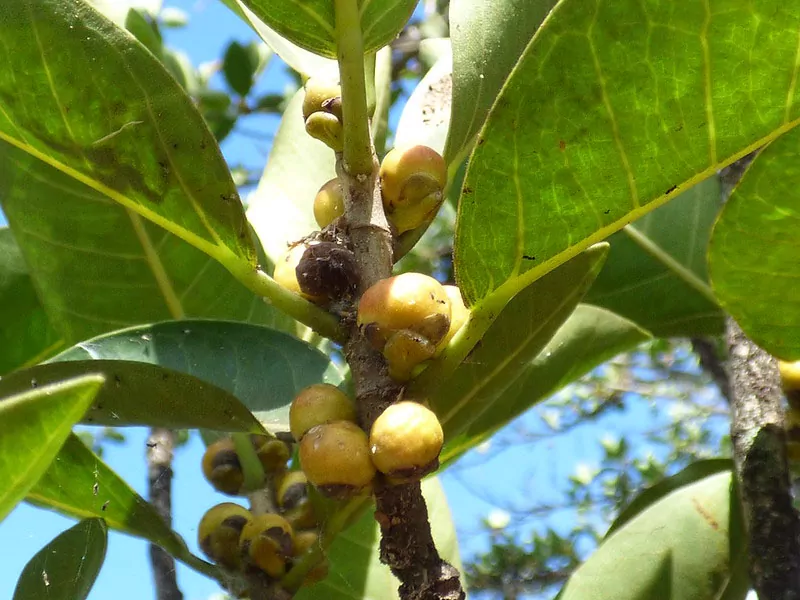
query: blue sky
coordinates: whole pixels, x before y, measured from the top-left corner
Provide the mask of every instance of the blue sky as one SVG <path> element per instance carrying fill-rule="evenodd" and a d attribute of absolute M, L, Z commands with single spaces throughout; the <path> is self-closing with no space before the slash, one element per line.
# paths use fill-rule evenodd
<path fill-rule="evenodd" d="M 597 440 L 608 432 L 653 419 L 643 405 L 625 414 L 575 429 L 571 434 L 544 444 L 519 446 L 498 454 L 474 452 L 462 463 L 442 477 L 461 538 L 463 554 L 469 555 L 485 547 L 487 538 L 478 534 L 480 521 L 501 504 L 546 501 L 551 491 L 561 487 L 578 462 L 596 463 L 601 455 Z M 165 4 L 186 10 L 191 19 L 189 28 L 167 31 L 168 44 L 187 52 L 195 64 L 218 59 L 231 39 L 246 42 L 255 39 L 255 34 L 216 0 L 173 0 Z M 22 504 L 0 526 L 0 598 L 11 598 L 18 575 L 31 556 L 73 522 L 53 513 Z M 105 566 L 90 596 L 91 600 L 149 600 L 154 598 L 145 542 L 112 532 Z M 193 436 L 188 444 L 176 453 L 174 489 L 175 528 L 196 552 L 196 527 L 201 516 L 208 507 L 227 498 L 215 493 L 202 478 L 199 463 L 203 448 L 198 436 Z M 106 446 L 105 460 L 139 492 L 144 494 L 146 480 L 144 457 L 146 430 L 127 429 L 127 444 Z M 262 167 L 269 151 L 269 142 L 234 133 L 223 143 L 223 150 L 230 163 Z M 179 565 L 179 581 L 187 600 L 204 600 L 219 590 L 215 583 Z M 276 61 L 257 85 L 262 92 L 280 90 L 290 81 Z M 248 117 L 245 129 L 268 133 L 278 125 L 276 117 Z M 535 427 L 536 417 L 529 415 L 509 427 Z M 572 516 L 564 515 L 553 522 L 565 526 Z"/>

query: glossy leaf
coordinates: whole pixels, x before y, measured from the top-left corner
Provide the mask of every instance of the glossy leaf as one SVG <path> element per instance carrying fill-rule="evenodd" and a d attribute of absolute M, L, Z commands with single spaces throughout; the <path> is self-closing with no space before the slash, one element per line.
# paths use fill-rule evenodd
<path fill-rule="evenodd" d="M 404 107 L 397 128 L 395 146 L 422 144 L 431 147 L 442 155 L 451 119 L 452 72 L 453 74 L 452 56 L 450 52 L 445 52 L 424 76 L 414 90 Z"/>
<path fill-rule="evenodd" d="M 6 388 L 0 392 L 0 478 L 3 482 L 0 492 L 0 521 L 4 518 L 43 474 L 64 443 L 74 424 L 82 418 L 103 384 L 102 376 L 87 376 L 32 390 L 8 393 Z"/>
<path fill-rule="evenodd" d="M 269 27 L 240 0 L 221 0 L 227 6 L 255 31 L 268 46 L 285 62 L 294 70 L 308 77 L 335 78 L 330 75 L 338 73 L 338 65 L 335 60 L 322 57 L 296 45 Z"/>
<path fill-rule="evenodd" d="M 327 181 L 336 177 L 334 152 L 323 143 L 306 134 L 302 113 L 304 92 L 301 88 L 295 95 L 287 107 L 275 137 L 267 165 L 257 189 L 249 199 L 248 216 L 268 256 L 274 261 L 286 252 L 289 243 L 298 241 L 318 228 L 313 215 L 313 200 L 320 187 Z"/>
<path fill-rule="evenodd" d="M 716 600 L 727 586 L 732 565 L 737 565 L 746 545 L 737 505 L 738 501 L 733 491 L 730 471 L 712 475 L 671 492 L 642 511 L 609 536 L 586 562 L 574 572 L 560 596 L 560 600 L 582 600 L 586 598 L 597 600 L 651 600 L 655 598 L 674 600 Z"/>
<path fill-rule="evenodd" d="M 429 400 L 431 407 L 440 418 L 449 445 L 456 444 L 462 450 L 474 440 L 478 441 L 529 407 L 538 397 L 525 393 L 524 385 L 527 381 L 525 366 L 534 359 L 572 312 L 602 267 L 608 247 L 597 247 L 579 256 L 522 292 L 508 304 L 483 337 L 480 343 L 447 381 L 443 383 Z"/>
<path fill-rule="evenodd" d="M 174 556 L 197 568 L 203 568 L 204 562 L 191 555 L 182 539 L 170 529 L 152 506 L 137 493 L 75 435 L 71 434 L 56 458 L 45 473 L 27 494 L 26 501 L 37 506 L 54 510 L 67 516 L 82 519 L 94 517 L 102 518 L 111 528 L 145 539 L 164 548 Z"/>
<path fill-rule="evenodd" d="M 454 71 L 452 97 L 453 113 L 458 116 L 451 125 L 444 155 L 448 163 L 458 163 L 471 148 L 475 137 L 484 123 L 492 105 L 512 70 L 539 26 L 555 4 L 555 0 L 451 0 L 449 14 Z"/>
<path fill-rule="evenodd" d="M 800 26 L 800 6 L 774 0 L 745 5 L 738 0 L 687 5 L 664 2 L 564 0 L 556 5 L 512 72 L 489 115 L 472 156 L 460 201 L 455 250 L 456 279 L 470 305 L 494 293 L 507 297 L 597 241 L 602 240 L 739 157 L 794 127 L 800 114 L 799 89 L 789 85 L 796 69 L 797 30 Z"/>
<path fill-rule="evenodd" d="M 533 355 L 521 351 L 522 346 L 517 346 L 519 362 L 527 359 L 527 364 L 519 364 L 511 379 L 503 381 L 501 375 L 492 374 L 486 384 L 478 383 L 487 389 L 486 402 L 497 402 L 496 412 L 479 409 L 485 416 L 471 421 L 465 430 L 447 439 L 441 462 L 449 462 L 488 437 L 495 429 L 504 425 L 509 418 L 522 413 L 526 409 L 547 398 L 566 385 L 618 354 L 629 350 L 650 338 L 649 333 L 641 329 L 634 323 L 603 309 L 581 303 L 539 352 Z M 475 366 L 466 361 L 456 372 L 473 377 L 479 372 L 500 366 L 501 354 L 487 364 Z M 525 309 L 524 292 L 511 302 L 508 308 Z M 479 389 L 472 401 L 479 407 L 478 397 L 485 397 Z M 502 312 L 498 322 L 503 320 Z M 512 327 L 511 323 L 502 327 Z"/>
<path fill-rule="evenodd" d="M 733 317 L 751 339 L 770 353 L 785 360 L 800 360 L 800 297 L 797 293 L 799 244 L 797 235 L 800 218 L 800 173 L 798 144 L 800 133 L 792 131 L 763 149 L 750 166 L 725 205 L 714 228 L 709 249 L 709 270 L 714 291 L 721 304 Z"/>
<path fill-rule="evenodd" d="M 242 4 L 250 8 L 255 15 L 270 27 L 293 43 L 314 53 L 329 58 L 336 58 L 335 22 L 334 0 L 242 0 Z M 359 3 L 364 52 L 376 51 L 393 40 L 404 27 L 417 4 L 417 0 L 363 0 Z"/>
<path fill-rule="evenodd" d="M 174 233 L 233 269 L 254 267 L 257 255 L 248 235 L 244 214 L 237 192 L 216 142 L 189 98 L 160 62 L 134 39 L 81 0 L 5 0 L 0 16 L 0 37 L 5 41 L 0 53 L 0 164 L 4 171 L 28 172 L 10 185 L 22 185 L 21 180 L 48 178 L 53 168 Z M 8 157 L 10 147 L 24 153 L 25 159 Z"/>
<path fill-rule="evenodd" d="M 287 329 L 295 323 L 245 288 L 218 262 L 167 231 L 146 221 L 133 211 L 117 204 L 84 184 L 53 168 L 32 163 L 24 153 L 0 142 L 0 170 L 10 167 L 0 179 L 0 200 L 40 298 L 53 326 L 68 344 L 126 326 L 183 317 L 221 318 L 251 321 Z"/>
<path fill-rule="evenodd" d="M 724 318 L 708 282 L 706 263 L 706 253 L 712 226 L 720 206 L 720 188 L 718 178 L 712 177 L 683 193 L 673 200 L 623 229 L 608 239 L 611 246 L 608 261 L 586 296 L 585 301 L 608 309 L 635 322 L 659 337 L 718 335 L 724 330 Z"/>
<path fill-rule="evenodd" d="M 53 328 L 39 300 L 25 262 L 10 230 L 6 228 L 0 228 L 0 376 L 13 370 L 29 364 L 33 364 L 59 350 L 64 344 L 60 336 Z"/>
<path fill-rule="evenodd" d="M 223 431 L 240 431 L 258 433 L 263 432 L 255 418 L 234 396 L 224 390 L 190 375 L 144 363 L 118 360 L 74 360 L 67 362 L 51 362 L 15 372 L 0 379 L 0 396 L 19 393 L 45 385 L 84 375 L 101 374 L 106 381 L 88 410 L 78 418 L 85 424 L 115 426 L 145 425 L 155 427 L 184 428 L 204 428 Z"/>
<path fill-rule="evenodd" d="M 234 395 L 271 431 L 288 431 L 288 407 L 297 392 L 305 386 L 323 381 L 337 385 L 342 381 L 341 371 L 322 352 L 291 336 L 268 328 L 241 323 L 199 320 L 193 321 L 168 322 L 122 330 L 81 343 L 55 357 L 54 361 L 80 361 L 97 360 L 113 369 L 115 361 L 135 361 L 165 368 L 213 385 L 209 391 L 214 415 L 205 420 L 210 424 L 193 426 L 211 429 L 226 429 L 213 426 L 213 419 L 225 418 L 219 412 L 230 412 L 243 419 L 242 407 L 216 398 L 223 389 Z M 200 400 L 185 392 L 187 400 L 184 410 L 202 412 Z M 152 390 L 151 394 L 169 405 L 170 391 Z"/>
<path fill-rule="evenodd" d="M 388 567 L 380 563 L 379 554 L 380 533 L 372 510 L 366 510 L 360 519 L 337 537 L 328 554 L 330 573 L 326 579 L 315 585 L 302 588 L 296 596 L 297 600 L 313 600 L 319 598 L 330 600 L 390 600 L 399 598 L 397 591 L 399 582 L 391 573 Z M 427 503 L 432 532 L 437 549 L 443 558 L 460 569 L 461 565 L 454 526 L 443 488 L 437 478 L 431 477 L 422 482 L 423 494 Z"/>
<path fill-rule="evenodd" d="M 37 553 L 25 566 L 15 589 L 13 600 L 83 600 L 87 598 L 105 560 L 108 532 L 105 522 L 97 517 L 82 521 L 59 535 Z"/>

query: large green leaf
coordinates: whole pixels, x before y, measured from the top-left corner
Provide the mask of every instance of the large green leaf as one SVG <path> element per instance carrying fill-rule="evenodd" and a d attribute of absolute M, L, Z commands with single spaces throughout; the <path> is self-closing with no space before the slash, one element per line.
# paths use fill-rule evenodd
<path fill-rule="evenodd" d="M 398 581 L 391 573 L 388 567 L 380 563 L 379 550 L 380 532 L 372 510 L 367 510 L 358 521 L 338 536 L 328 552 L 330 571 L 328 577 L 318 584 L 303 589 L 294 597 L 300 600 L 313 600 L 319 598 L 330 600 L 390 600 L 399 598 L 397 591 Z M 427 505 L 434 541 L 441 556 L 460 570 L 461 566 L 455 529 L 444 491 L 437 478 L 431 477 L 422 482 L 422 489 Z"/>
<path fill-rule="evenodd" d="M 798 258 L 800 254 L 800 241 L 797 236 L 800 222 L 800 166 L 799 133 L 794 130 L 771 144 L 756 157 L 725 205 L 714 228 L 709 249 L 709 268 L 713 288 L 721 304 L 740 325 L 747 335 L 769 352 L 785 360 L 800 360 L 800 297 L 798 293 Z"/>
<path fill-rule="evenodd" d="M 64 443 L 74 424 L 82 418 L 103 384 L 101 376 L 87 376 L 15 394 L 0 393 L 0 480 L 3 484 L 0 488 L 0 521 L 6 516 L 43 474 Z"/>
<path fill-rule="evenodd" d="M 85 445 L 76 435 L 72 434 L 68 438 L 58 455 L 41 478 L 28 492 L 26 501 L 39 507 L 51 509 L 68 516 L 82 519 L 100 516 L 111 528 L 145 539 L 164 548 L 174 556 L 194 567 L 207 572 L 214 569 L 191 554 L 182 539 L 168 527 L 161 516 L 121 478 Z"/>
<path fill-rule="evenodd" d="M 102 519 L 93 518 L 84 520 L 59 535 L 37 553 L 25 566 L 15 589 L 13 600 L 86 600 L 105 559 L 108 533 L 106 524 Z"/>
<path fill-rule="evenodd" d="M 455 250 L 456 276 L 465 298 L 471 305 L 495 295 L 491 302 L 503 300 L 592 244 L 603 239 L 717 171 L 721 167 L 794 127 L 800 114 L 799 87 L 794 86 L 800 5 L 774 0 L 745 4 L 738 0 L 688 4 L 657 0 L 643 4 L 637 1 L 562 0 L 553 9 L 525 51 L 492 108 L 472 156 L 460 201 Z"/>
<path fill-rule="evenodd" d="M 522 292 L 506 307 L 484 336 L 479 344 L 468 357 L 429 399 L 431 407 L 439 416 L 449 445 L 457 445 L 461 451 L 478 442 L 499 427 L 528 408 L 537 397 L 525 393 L 526 367 L 539 353 L 573 311 L 601 269 L 607 250 L 607 246 L 599 246 L 582 254 Z"/>
<path fill-rule="evenodd" d="M 302 114 L 302 104 L 305 92 L 301 89 L 295 95 L 287 107 L 275 137 L 268 162 L 258 187 L 254 194 L 249 198 L 248 217 L 259 237 L 268 256 L 274 261 L 286 252 L 288 243 L 297 241 L 318 228 L 313 215 L 313 200 L 322 184 L 335 177 L 335 156 L 329 147 L 306 134 Z"/>
<path fill-rule="evenodd" d="M 556 4 L 556 0 L 451 0 L 449 13 L 453 60 L 452 98 L 453 112 L 457 117 L 451 124 L 444 154 L 449 164 L 460 163 L 464 155 L 471 147 L 475 137 L 482 126 L 495 99 L 528 43 L 550 10 Z"/>
<path fill-rule="evenodd" d="M 114 367 L 114 361 L 133 361 L 164 367 L 214 385 L 209 400 L 218 404 L 205 409 L 216 413 L 208 419 L 211 425 L 194 425 L 211 429 L 225 429 L 213 426 L 213 419 L 223 418 L 220 411 L 240 415 L 242 407 L 229 405 L 216 396 L 222 389 L 234 395 L 271 431 L 288 431 L 288 407 L 297 392 L 305 386 L 323 381 L 338 385 L 342 380 L 342 373 L 322 352 L 291 336 L 265 327 L 232 322 L 198 320 L 162 323 L 126 329 L 83 342 L 55 357 L 54 361 L 79 361 L 96 360 Z M 151 392 L 155 399 L 148 410 L 165 403 L 162 411 L 166 414 L 171 394 L 158 389 Z M 201 399 L 184 393 L 188 403 L 185 410 L 204 411 Z"/>
<path fill-rule="evenodd" d="M 137 41 L 82 0 L 4 0 L 0 12 L 0 111 L 0 173 L 18 169 L 28 172 L 15 183 L 49 177 L 52 167 L 181 237 L 232 269 L 255 268 L 256 258 L 239 197 L 218 146 L 192 102 L 159 61 Z M 10 147 L 18 149 L 27 157 L 9 156 Z"/>
<path fill-rule="evenodd" d="M 307 77 L 314 77 L 331 78 L 331 74 L 338 74 L 338 65 L 335 60 L 322 57 L 296 45 L 268 26 L 240 0 L 221 0 L 227 6 L 255 31 L 261 38 L 277 55 L 293 69 Z"/>
<path fill-rule="evenodd" d="M 448 439 L 441 460 L 447 463 L 488 437 L 494 431 L 507 423 L 508 419 L 550 396 L 558 390 L 607 360 L 649 339 L 649 334 L 632 322 L 606 310 L 588 305 L 579 305 L 542 349 L 533 354 L 538 344 L 527 349 L 517 333 L 524 319 L 512 323 L 512 316 L 500 329 L 514 332 L 511 337 L 502 338 L 507 342 L 506 351 L 515 356 L 516 368 L 511 370 L 502 363 L 502 354 L 496 354 L 489 364 L 475 366 L 470 359 L 456 370 L 473 381 L 473 388 L 465 392 L 475 394 L 470 400 L 482 417 L 468 420 L 467 428 Z M 508 305 L 517 312 L 530 305 L 523 292 Z M 495 409 L 487 410 L 479 403 L 482 398 L 490 406 L 497 405 Z M 486 337 L 494 343 L 502 339 L 491 334 Z M 448 390 L 443 390 L 443 394 L 452 402 Z M 495 327 L 504 319 L 502 312 Z M 502 373 L 510 373 L 504 381 Z M 507 340 L 517 340 L 512 346 Z"/>
<path fill-rule="evenodd" d="M 0 143 L 0 200 L 27 264 L 43 305 L 52 323 L 68 344 L 129 325 L 186 317 L 200 317 L 248 320 L 283 328 L 292 327 L 294 322 L 245 288 L 217 261 L 165 230 L 141 218 L 137 213 L 110 200 L 101 193 L 52 167 L 31 161 L 21 150 Z"/>
<path fill-rule="evenodd" d="M 26 365 L 35 363 L 60 349 L 65 344 L 52 326 L 40 302 L 24 260 L 10 230 L 6 228 L 0 228 L 0 376 L 8 372 Z"/>
<path fill-rule="evenodd" d="M 222 431 L 262 432 L 262 428 L 250 411 L 231 394 L 222 389 L 190 375 L 150 364 L 119 360 L 72 360 L 68 362 L 50 362 L 14 372 L 0 380 L 0 396 L 22 393 L 26 390 L 84 375 L 101 374 L 106 381 L 92 405 L 78 417 L 84 424 L 118 426 L 144 425 L 158 427 L 183 428 L 203 428 Z"/>
<path fill-rule="evenodd" d="M 710 335 L 720 334 L 724 327 L 724 318 L 708 282 L 706 264 L 706 252 L 712 226 L 720 205 L 720 190 L 718 177 L 712 177 L 683 193 L 672 201 L 650 213 L 609 238 L 611 250 L 605 266 L 584 301 L 606 308 L 631 320 L 659 337 Z"/>
<path fill-rule="evenodd" d="M 299 46 L 319 55 L 330 58 L 336 58 L 335 13 L 333 0 L 241 0 L 241 3 L 249 7 L 257 17 L 280 34 Z M 376 51 L 393 40 L 404 27 L 417 4 L 417 0 L 359 0 L 359 6 L 363 43 L 365 52 Z"/>
<path fill-rule="evenodd" d="M 649 506 L 612 533 L 589 559 L 571 576 L 559 600 L 655 600 L 715 600 L 725 590 L 732 575 L 731 569 L 738 566 L 746 545 L 737 505 L 738 500 L 732 490 L 732 474 L 728 471 L 709 476 L 674 490 Z"/>

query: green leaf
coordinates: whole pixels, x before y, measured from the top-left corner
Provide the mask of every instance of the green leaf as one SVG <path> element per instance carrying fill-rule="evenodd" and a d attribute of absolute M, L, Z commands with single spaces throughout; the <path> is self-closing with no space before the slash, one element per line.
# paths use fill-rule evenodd
<path fill-rule="evenodd" d="M 102 519 L 94 518 L 82 521 L 59 535 L 37 553 L 25 566 L 15 589 L 13 600 L 83 600 L 87 598 L 105 560 L 108 533 L 106 524 Z"/>
<path fill-rule="evenodd" d="M 267 45 L 285 62 L 294 70 L 307 77 L 321 77 L 326 79 L 335 78 L 330 74 L 337 74 L 336 79 L 338 79 L 338 65 L 335 60 L 322 57 L 296 45 L 269 27 L 240 0 L 221 0 L 225 4 L 256 32 Z"/>
<path fill-rule="evenodd" d="M 264 327 L 232 322 L 198 320 L 161 323 L 122 330 L 81 343 L 55 357 L 52 361 L 78 361 L 97 360 L 113 369 L 115 361 L 133 361 L 155 365 L 196 378 L 215 386 L 209 390 L 209 401 L 217 403 L 210 408 L 216 415 L 208 420 L 212 425 L 193 425 L 210 429 L 226 429 L 213 426 L 213 419 L 221 418 L 220 411 L 243 414 L 239 406 L 223 406 L 223 400 L 215 398 L 223 389 L 234 395 L 271 431 L 288 431 L 288 407 L 297 392 L 308 385 L 324 381 L 336 385 L 342 383 L 342 374 L 326 355 L 306 343 L 287 334 Z M 202 412 L 200 400 L 185 392 L 184 397 L 191 400 L 183 410 Z M 163 397 L 152 402 L 170 404 L 171 391 L 152 390 L 151 394 Z"/>
<path fill-rule="evenodd" d="M 430 405 L 440 418 L 448 445 L 444 453 L 447 459 L 452 456 L 449 448 L 455 445 L 461 453 L 531 406 L 539 397 L 529 394 L 525 388 L 528 383 L 527 368 L 573 311 L 601 269 L 608 247 L 600 246 L 582 254 L 523 291 L 506 306 L 469 356 L 429 399 Z"/>
<path fill-rule="evenodd" d="M 455 264 L 458 283 L 470 305 L 497 293 L 505 297 L 707 177 L 725 165 L 795 126 L 800 111 L 799 88 L 787 87 L 796 70 L 797 31 L 800 26 L 800 6 L 775 0 L 745 6 L 738 0 L 722 0 L 677 8 L 673 2 L 640 3 L 635 0 L 597 3 L 589 0 L 564 0 L 556 5 L 520 59 L 493 107 L 470 161 L 460 202 L 455 245 Z"/>
<path fill-rule="evenodd" d="M 4 432 L 0 438 L 0 480 L 4 481 L 0 489 L 0 521 L 6 516 L 43 474 L 64 443 L 74 424 L 82 418 L 103 384 L 103 378 L 99 376 L 87 376 L 20 393 L 6 393 L 6 389 L 0 391 L 0 431 Z"/>
<path fill-rule="evenodd" d="M 146 11 L 139 10 L 131 8 L 129 11 L 124 24 L 125 28 L 155 56 L 161 60 L 163 48 L 163 41 L 157 26 L 152 17 L 148 15 Z"/>
<path fill-rule="evenodd" d="M 489 381 L 489 392 L 496 394 L 487 396 L 487 402 L 498 402 L 497 411 L 507 416 L 503 419 L 493 412 L 485 411 L 483 418 L 474 420 L 466 430 L 448 440 L 441 459 L 443 463 L 457 458 L 460 454 L 484 440 L 497 428 L 506 424 L 508 418 L 547 398 L 566 385 L 611 358 L 649 339 L 650 335 L 635 324 L 609 311 L 588 305 L 579 305 L 541 350 L 533 356 L 523 352 L 524 346 L 518 344 L 519 360 L 528 359 L 527 364 L 518 364 L 512 381 L 503 381 L 493 374 Z M 524 291 L 508 305 L 516 310 L 523 310 L 527 304 Z M 470 362 L 465 362 L 456 372 L 478 371 L 477 367 L 469 368 Z M 511 322 L 503 328 L 513 328 Z M 477 396 L 473 401 L 479 406 Z M 503 312 L 497 321 L 503 320 Z M 497 364 L 498 356 L 492 361 Z"/>
<path fill-rule="evenodd" d="M 718 177 L 712 177 L 681 194 L 675 199 L 621 230 L 610 238 L 611 249 L 607 263 L 587 295 L 585 301 L 608 309 L 635 322 L 659 337 L 715 335 L 723 332 L 724 318 L 708 282 L 706 263 L 706 252 L 712 226 L 720 206 L 720 189 Z"/>
<path fill-rule="evenodd" d="M 800 133 L 792 131 L 763 149 L 750 166 L 722 210 L 713 230 L 708 256 L 710 276 L 714 291 L 721 305 L 737 322 L 751 339 L 770 353 L 784 360 L 800 360 L 800 298 L 797 293 L 798 261 L 800 246 L 797 235 L 800 218 L 800 194 L 796 191 L 800 181 L 800 169 L 798 165 Z"/>
<path fill-rule="evenodd" d="M 284 329 L 294 328 L 294 322 L 244 287 L 217 261 L 165 230 L 146 221 L 133 211 L 111 201 L 95 190 L 48 166 L 31 164 L 23 152 L 0 143 L 0 168 L 7 175 L 0 178 L 0 201 L 30 271 L 30 276 L 52 325 L 68 344 L 126 326 L 183 317 L 198 317 L 252 321 Z"/>
<path fill-rule="evenodd" d="M 145 425 L 155 427 L 184 428 L 205 428 L 215 430 L 261 433 L 262 429 L 251 413 L 230 393 L 193 376 L 145 363 L 117 360 L 72 360 L 67 362 L 51 362 L 15 372 L 0 379 L 0 396 L 19 393 L 48 384 L 83 375 L 96 374 L 102 375 L 106 383 L 99 392 L 90 408 L 78 417 L 84 424 L 118 426 Z M 51 360 L 60 360 L 59 356 Z"/>
<path fill-rule="evenodd" d="M 81 519 L 95 517 L 101 518 L 112 528 L 147 540 L 162 547 L 175 557 L 198 569 L 207 572 L 213 568 L 191 554 L 182 539 L 169 528 L 154 508 L 131 488 L 75 435 L 71 434 L 56 458 L 44 474 L 28 493 L 25 501 L 40 507 L 54 510 L 62 514 Z"/>
<path fill-rule="evenodd" d="M 655 503 L 673 492 L 718 473 L 724 472 L 731 473 L 733 466 L 731 459 L 709 459 L 694 462 L 675 475 L 665 478 L 654 485 L 644 490 L 633 499 L 630 504 L 621 511 L 606 533 L 606 538 L 630 521 L 639 514 Z"/>
<path fill-rule="evenodd" d="M 334 0 L 242 0 L 240 3 L 250 8 L 255 15 L 270 27 L 293 43 L 318 55 L 329 58 L 336 58 L 335 22 Z M 359 2 L 363 43 L 365 53 L 376 51 L 393 40 L 404 27 L 411 16 L 418 0 L 363 0 Z M 230 1 L 226 0 L 226 4 L 231 5 Z"/>
<path fill-rule="evenodd" d="M 474 139 L 485 121 L 491 107 L 509 75 L 537 29 L 555 4 L 557 0 L 451 0 L 449 14 L 453 61 L 452 97 L 453 113 L 458 116 L 451 124 L 444 154 L 448 164 L 460 163 L 473 144 Z"/>
<path fill-rule="evenodd" d="M 161 226 L 235 270 L 250 270 L 256 265 L 256 253 L 249 236 L 241 202 L 219 148 L 190 99 L 161 64 L 134 39 L 81 0 L 5 0 L 0 25 L 0 37 L 5 41 L 0 56 L 0 162 L 4 171 L 21 172 L 14 184 L 47 178 L 53 168 Z M 26 158 L 8 156 L 10 147 L 20 150 Z"/>
<path fill-rule="evenodd" d="M 258 188 L 249 199 L 248 216 L 268 256 L 275 262 L 287 251 L 287 244 L 301 239 L 318 228 L 313 215 L 313 200 L 320 187 L 327 181 L 336 177 L 334 152 L 323 143 L 306 134 L 302 113 L 304 92 L 301 88 L 294 96 L 286 109 L 275 137 L 269 158 Z"/>
<path fill-rule="evenodd" d="M 243 97 L 247 95 L 252 87 L 255 80 L 255 75 L 259 65 L 257 52 L 253 53 L 252 46 L 249 48 L 235 41 L 230 43 L 224 55 L 222 69 L 226 80 L 231 89 L 239 95 Z"/>
<path fill-rule="evenodd" d="M 642 511 L 609 536 L 586 562 L 572 575 L 560 596 L 560 600 L 655 600 L 713 600 L 719 598 L 732 574 L 730 570 L 745 551 L 746 543 L 738 512 L 736 495 L 732 493 L 732 474 L 728 471 L 715 474 L 672 491 Z"/>
<path fill-rule="evenodd" d="M 37 362 L 58 351 L 65 343 L 53 328 L 39 300 L 26 265 L 10 230 L 6 228 L 0 228 L 0 376 L 11 371 Z"/>
<path fill-rule="evenodd" d="M 298 600 L 313 600 L 319 598 L 330 600 L 358 600 L 371 599 L 390 600 L 399 598 L 397 593 L 398 581 L 391 573 L 388 567 L 380 562 L 379 551 L 380 532 L 372 510 L 367 510 L 356 523 L 339 535 L 328 552 L 330 571 L 328 577 L 318 584 L 302 588 L 294 598 Z M 460 570 L 461 566 L 455 529 L 444 492 L 438 478 L 430 477 L 422 482 L 423 494 L 426 500 L 434 541 L 441 556 Z"/>
<path fill-rule="evenodd" d="M 441 154 L 444 150 L 445 142 L 451 120 L 451 96 L 453 65 L 451 52 L 445 52 L 420 81 L 403 108 L 396 132 L 395 146 L 422 144 L 431 147 Z"/>

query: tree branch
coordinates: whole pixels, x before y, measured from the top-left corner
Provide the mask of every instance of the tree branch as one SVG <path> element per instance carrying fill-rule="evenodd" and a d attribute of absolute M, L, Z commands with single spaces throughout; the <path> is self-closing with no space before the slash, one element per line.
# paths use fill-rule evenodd
<path fill-rule="evenodd" d="M 730 401 L 731 394 L 730 389 L 730 384 L 723 360 L 720 357 L 714 339 L 704 338 L 691 338 L 692 349 L 698 357 L 701 368 L 708 373 L 716 384 L 724 398 Z"/>
<path fill-rule="evenodd" d="M 383 208 L 378 177 L 378 164 L 369 132 L 360 19 L 357 0 L 335 0 L 338 59 L 341 79 L 344 139 L 343 153 L 337 155 L 337 172 L 345 192 L 345 214 L 349 238 L 359 272 L 359 295 L 378 281 L 391 276 L 393 264 L 393 239 Z M 374 487 L 377 519 L 382 529 L 381 559 L 401 581 L 400 594 L 404 600 L 454 600 L 464 598 L 458 571 L 441 559 L 433 543 L 426 505 L 418 483 L 390 487 L 379 475 Z M 344 348 L 355 386 L 360 424 L 367 432 L 383 410 L 402 395 L 402 387 L 389 378 L 385 361 L 380 353 L 374 350 L 351 318 L 349 322 L 349 338 Z"/>
<path fill-rule="evenodd" d="M 734 449 L 734 456 L 744 514 L 750 537 L 750 574 L 753 585 L 762 600 L 795 600 L 800 598 L 800 518 L 793 508 L 785 443 L 784 416 L 780 380 L 776 360 L 748 339 L 734 320 L 730 316 L 727 320 L 732 417 L 731 433 Z"/>
<path fill-rule="evenodd" d="M 148 489 L 148 496 L 150 502 L 168 526 L 171 526 L 171 486 L 173 473 L 172 464 L 175 436 L 173 431 L 163 428 L 152 428 L 147 441 Z M 178 586 L 176 576 L 175 562 L 171 555 L 159 546 L 150 543 L 149 553 L 155 584 L 157 600 L 183 600 L 183 595 Z"/>

